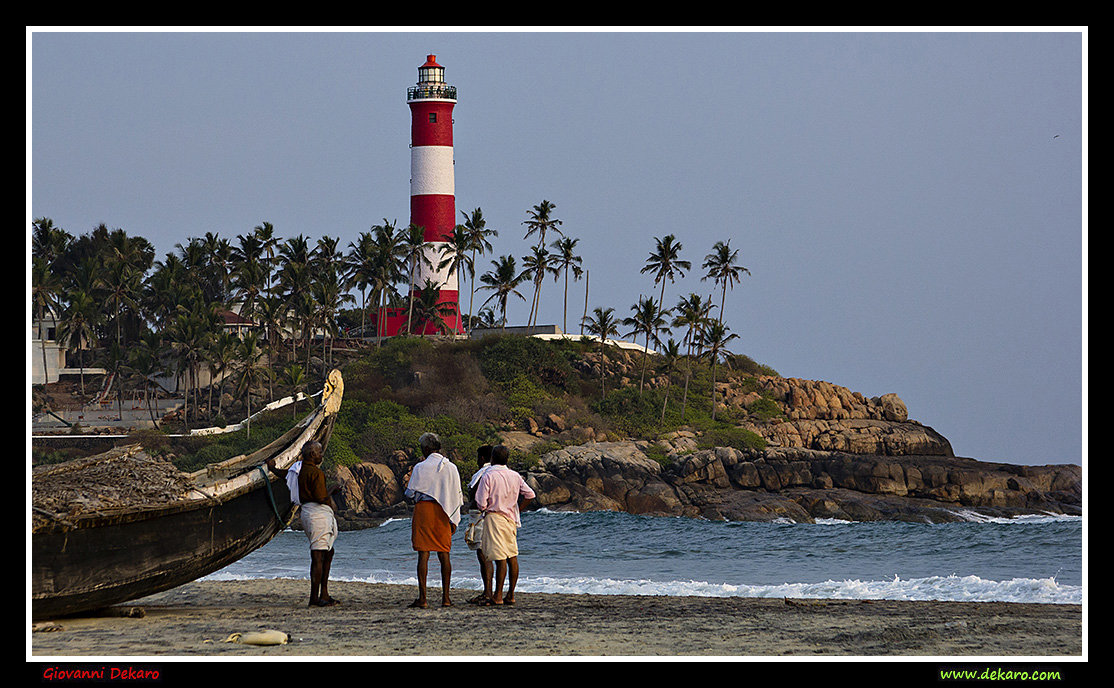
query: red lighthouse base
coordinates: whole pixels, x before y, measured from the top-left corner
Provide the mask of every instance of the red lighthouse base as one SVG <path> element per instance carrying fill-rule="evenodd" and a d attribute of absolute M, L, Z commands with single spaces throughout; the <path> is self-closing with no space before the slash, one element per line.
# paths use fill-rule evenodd
<path fill-rule="evenodd" d="M 383 330 L 379 336 L 391 337 L 407 333 L 408 315 L 411 319 L 412 335 L 437 335 L 452 334 L 464 334 L 463 319 L 459 314 L 455 298 L 446 298 L 446 296 L 456 296 L 452 292 L 441 291 L 441 303 L 451 303 L 454 307 L 454 315 L 443 319 L 446 329 L 441 329 L 434 323 L 425 323 L 419 322 L 417 317 L 411 315 L 408 307 L 397 307 L 381 309 L 382 319 L 375 322 L 383 322 Z"/>

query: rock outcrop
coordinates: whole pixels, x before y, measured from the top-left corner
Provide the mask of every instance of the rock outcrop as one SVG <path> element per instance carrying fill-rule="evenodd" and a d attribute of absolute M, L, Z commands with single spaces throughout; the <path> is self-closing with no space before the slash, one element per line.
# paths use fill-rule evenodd
<path fill-rule="evenodd" d="M 740 425 L 760 435 L 772 446 L 833 451 L 855 454 L 898 455 L 954 455 L 947 439 L 933 429 L 910 419 L 906 405 L 897 394 L 891 393 L 872 398 L 828 382 L 766 376 L 757 376 L 744 384 L 725 384 L 720 387 L 726 406 L 751 411 Z M 778 413 L 754 413 L 762 402 L 772 402 Z"/>
<path fill-rule="evenodd" d="M 1082 514 L 1082 470 L 1076 465 L 1027 466 L 978 462 L 972 459 L 940 456 L 884 456 L 790 448 L 747 450 L 721 447 L 680 455 L 665 466 L 647 455 L 648 442 L 592 442 L 547 453 L 524 477 L 538 496 L 531 507 L 577 511 L 612 510 L 646 515 L 695 517 L 713 520 L 813 522 L 817 519 L 918 521 L 933 523 L 966 520 L 975 516 L 1011 516 L 1043 513 Z M 345 528 L 362 527 L 389 516 L 406 515 L 408 508 L 400 495 L 411 465 L 400 452 L 394 465 L 364 463 L 341 471 L 346 488 L 337 498 Z"/>
<path fill-rule="evenodd" d="M 1082 470 L 1076 465 L 1027 466 L 983 462 L 955 456 L 949 441 L 935 430 L 911 419 L 904 401 L 893 393 L 871 398 L 827 382 L 759 375 L 739 382 L 717 383 L 718 397 L 740 426 L 762 437 L 765 449 L 701 448 L 695 433 L 681 430 L 655 442 L 609 441 L 606 434 L 590 428 L 573 427 L 555 413 L 533 420 L 523 432 L 507 433 L 506 444 L 523 452 L 542 437 L 571 445 L 548 453 L 525 476 L 538 495 L 533 507 L 560 510 L 620 510 L 638 514 L 681 516 L 729 520 L 787 520 L 806 522 L 822 519 L 946 522 L 970 518 L 972 513 L 993 516 L 1045 513 L 1082 514 Z M 402 494 L 413 459 L 398 451 L 387 463 L 364 463 L 337 471 L 345 487 L 337 502 L 347 527 L 358 527 L 372 519 L 407 513 Z M 664 384 L 664 379 L 650 379 L 649 386 Z"/>
<path fill-rule="evenodd" d="M 1029 466 L 985 463 L 957 457 L 853 455 L 840 452 L 799 449 L 740 450 L 722 447 L 685 454 L 666 467 L 648 458 L 642 450 L 646 443 L 622 442 L 591 444 L 554 451 L 542 457 L 541 465 L 527 474 L 527 481 L 538 494 L 537 505 L 557 510 L 620 510 L 638 514 L 700 517 L 718 520 L 788 520 L 808 523 L 820 518 L 851 520 L 897 520 L 939 522 L 964 520 L 974 513 L 990 516 L 1008 516 L 1032 513 L 1081 514 L 1081 470 L 1077 465 Z"/>

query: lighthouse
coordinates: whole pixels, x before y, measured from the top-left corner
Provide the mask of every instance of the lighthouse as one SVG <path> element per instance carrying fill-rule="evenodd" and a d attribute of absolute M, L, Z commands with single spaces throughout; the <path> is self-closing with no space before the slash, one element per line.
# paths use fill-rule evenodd
<path fill-rule="evenodd" d="M 453 143 L 453 109 L 456 103 L 456 88 L 446 84 L 443 67 L 436 62 L 436 55 L 429 54 L 424 64 L 419 67 L 417 84 L 407 90 L 407 100 L 411 113 L 411 148 L 410 223 L 424 228 L 424 237 L 428 244 L 426 254 L 430 264 L 420 261 L 415 274 L 414 291 L 418 291 L 429 282 L 440 286 L 439 303 L 451 305 L 443 311 L 443 319 L 451 332 L 463 332 L 458 299 L 458 275 L 437 267 L 443 257 L 442 249 L 450 238 L 456 223 Z M 428 324 L 423 328 L 415 324 L 415 332 L 436 333 L 436 326 Z"/>

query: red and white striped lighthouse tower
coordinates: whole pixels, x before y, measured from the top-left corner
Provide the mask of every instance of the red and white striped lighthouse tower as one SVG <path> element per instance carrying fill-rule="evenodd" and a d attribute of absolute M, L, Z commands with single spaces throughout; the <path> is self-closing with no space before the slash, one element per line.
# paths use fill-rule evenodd
<path fill-rule="evenodd" d="M 444 319 L 450 330 L 458 333 L 463 331 L 458 302 L 458 276 L 436 268 L 442 257 L 442 247 L 450 238 L 456 223 L 453 145 L 453 109 L 456 103 L 456 88 L 445 83 L 444 68 L 437 63 L 435 55 L 431 54 L 418 70 L 418 83 L 407 91 L 407 99 L 412 118 L 411 137 L 411 193 L 410 198 L 411 224 L 423 227 L 425 240 L 431 242 L 426 254 L 433 266 L 420 265 L 415 278 L 415 290 L 421 289 L 429 281 L 440 285 L 440 303 L 452 303 L 451 314 L 446 314 Z M 428 324 L 423 332 L 434 333 L 435 328 Z"/>

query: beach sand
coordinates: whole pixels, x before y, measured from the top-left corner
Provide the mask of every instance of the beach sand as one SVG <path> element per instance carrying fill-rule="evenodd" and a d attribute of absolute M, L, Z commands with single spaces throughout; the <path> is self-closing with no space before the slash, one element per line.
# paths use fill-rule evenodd
<path fill-rule="evenodd" d="M 494 656 L 520 658 L 563 657 L 783 658 L 866 657 L 1030 657 L 1080 660 L 1084 652 L 1083 613 L 1080 605 L 999 603 L 820 600 L 517 593 L 514 607 L 478 607 L 467 603 L 476 590 L 453 590 L 453 607 L 441 608 L 439 580 L 432 576 L 429 609 L 408 609 L 417 587 L 332 581 L 329 592 L 342 603 L 330 608 L 307 608 L 308 580 L 201 581 L 113 608 L 142 610 L 134 616 L 105 615 L 64 618 L 32 625 L 29 661 L 99 657 L 226 658 L 341 657 L 443 657 Z M 268 629 L 284 631 L 291 639 L 286 645 L 262 646 L 225 642 L 232 634 Z"/>

